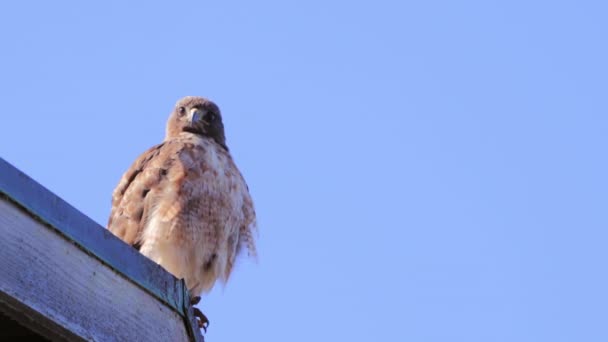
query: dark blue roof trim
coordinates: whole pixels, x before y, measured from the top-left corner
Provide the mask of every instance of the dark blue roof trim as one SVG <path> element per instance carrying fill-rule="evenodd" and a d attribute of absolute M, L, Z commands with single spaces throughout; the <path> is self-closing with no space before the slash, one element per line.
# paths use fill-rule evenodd
<path fill-rule="evenodd" d="M 79 247 L 108 265 L 118 272 L 134 282 L 171 307 L 189 322 L 193 319 L 189 303 L 189 295 L 183 280 L 178 280 L 157 264 L 143 256 L 135 249 L 126 244 L 91 219 L 4 160 L 0 157 L 0 192 L 43 222 L 54 228 L 62 235 L 76 243 Z M 195 341 L 201 341 L 202 337 L 197 328 L 188 327 Z"/>

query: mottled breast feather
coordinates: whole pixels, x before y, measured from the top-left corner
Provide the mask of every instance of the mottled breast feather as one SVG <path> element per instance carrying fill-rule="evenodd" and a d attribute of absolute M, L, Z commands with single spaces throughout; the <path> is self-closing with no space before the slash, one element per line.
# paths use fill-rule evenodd
<path fill-rule="evenodd" d="M 134 246 L 151 259 L 158 263 L 179 278 L 184 278 L 193 295 L 210 290 L 216 280 L 227 281 L 232 270 L 236 256 L 246 248 L 250 256 L 256 257 L 255 238 L 257 234 L 255 211 L 246 183 L 227 150 L 210 139 L 185 132 L 150 149 L 140 156 L 123 176 L 113 194 L 112 209 L 107 228 L 125 242 Z"/>

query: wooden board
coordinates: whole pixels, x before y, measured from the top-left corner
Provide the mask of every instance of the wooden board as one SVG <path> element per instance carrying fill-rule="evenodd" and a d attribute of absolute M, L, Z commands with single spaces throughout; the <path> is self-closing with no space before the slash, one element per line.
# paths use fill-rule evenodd
<path fill-rule="evenodd" d="M 0 305 L 14 309 L 15 305 L 25 306 L 23 313 L 31 312 L 33 319 L 25 322 L 32 329 L 38 331 L 52 330 L 59 336 L 67 332 L 64 338 L 71 340 L 76 336 L 90 341 L 188 341 L 187 328 L 182 317 L 165 304 L 65 238 L 52 228 L 42 224 L 5 198 L 0 198 Z M 6 298 L 12 298 L 11 304 Z"/>

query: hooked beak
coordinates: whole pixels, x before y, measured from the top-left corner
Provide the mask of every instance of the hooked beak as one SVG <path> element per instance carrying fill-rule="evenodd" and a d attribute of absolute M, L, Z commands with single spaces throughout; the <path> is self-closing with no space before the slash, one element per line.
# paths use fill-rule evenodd
<path fill-rule="evenodd" d="M 190 125 L 193 127 L 199 126 L 198 125 L 203 122 L 203 118 L 205 113 L 201 110 L 196 108 L 192 108 L 190 114 Z"/>

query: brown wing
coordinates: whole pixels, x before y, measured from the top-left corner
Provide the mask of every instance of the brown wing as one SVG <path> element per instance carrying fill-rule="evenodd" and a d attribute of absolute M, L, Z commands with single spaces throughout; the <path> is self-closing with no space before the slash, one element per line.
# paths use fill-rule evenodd
<path fill-rule="evenodd" d="M 113 193 L 112 202 L 112 208 L 107 228 L 115 235 L 127 243 L 132 245 L 139 249 L 141 235 L 151 208 L 154 206 L 154 197 L 167 186 L 169 170 L 177 159 L 180 144 L 168 143 L 162 143 L 151 148 L 142 154 L 122 177 Z"/>

